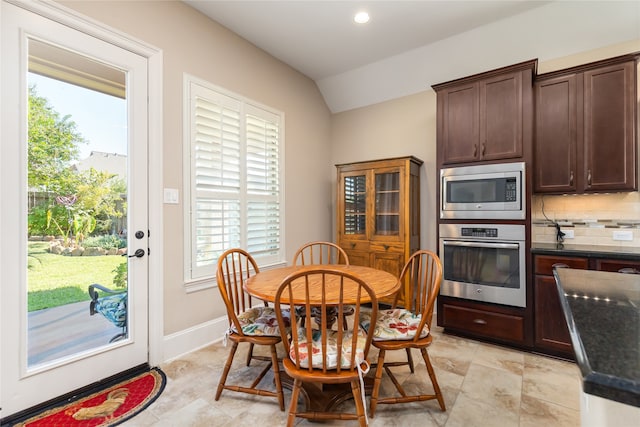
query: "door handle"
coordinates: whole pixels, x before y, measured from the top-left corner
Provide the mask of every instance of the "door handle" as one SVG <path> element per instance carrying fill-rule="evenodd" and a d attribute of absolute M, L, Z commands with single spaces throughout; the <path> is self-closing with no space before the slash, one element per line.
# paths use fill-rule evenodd
<path fill-rule="evenodd" d="M 144 256 L 145 254 L 145 253 L 144 249 L 140 249 L 142 248 L 138 249 L 137 249 L 133 255 L 128 255 L 129 258 L 135 257 L 140 258 Z"/>

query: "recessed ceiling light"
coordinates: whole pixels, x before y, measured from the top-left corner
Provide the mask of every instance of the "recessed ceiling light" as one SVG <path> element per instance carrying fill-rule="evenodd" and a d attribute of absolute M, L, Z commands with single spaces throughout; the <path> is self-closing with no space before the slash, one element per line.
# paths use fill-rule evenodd
<path fill-rule="evenodd" d="M 356 23 L 363 24 L 368 22 L 370 18 L 368 13 L 363 11 L 364 12 L 359 12 L 354 16 L 354 20 Z"/>

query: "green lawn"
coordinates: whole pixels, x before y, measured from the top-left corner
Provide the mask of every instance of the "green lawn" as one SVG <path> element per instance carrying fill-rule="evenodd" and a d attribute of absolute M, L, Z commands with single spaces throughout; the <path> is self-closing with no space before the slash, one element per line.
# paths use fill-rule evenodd
<path fill-rule="evenodd" d="M 33 311 L 91 299 L 86 288 L 95 282 L 113 289 L 114 270 L 120 264 L 126 262 L 126 258 L 119 256 L 98 256 L 76 257 L 56 255 L 46 252 L 49 246 L 48 242 L 29 242 L 28 257 L 28 311 Z"/>

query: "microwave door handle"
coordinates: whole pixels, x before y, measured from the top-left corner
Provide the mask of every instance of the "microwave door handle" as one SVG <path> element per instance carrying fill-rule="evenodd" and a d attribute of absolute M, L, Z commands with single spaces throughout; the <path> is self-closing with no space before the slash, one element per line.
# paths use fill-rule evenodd
<path fill-rule="evenodd" d="M 446 240 L 442 242 L 446 246 L 471 247 L 489 248 L 504 249 L 519 249 L 520 245 L 516 243 L 491 243 L 481 242 L 459 241 L 448 241 Z"/>

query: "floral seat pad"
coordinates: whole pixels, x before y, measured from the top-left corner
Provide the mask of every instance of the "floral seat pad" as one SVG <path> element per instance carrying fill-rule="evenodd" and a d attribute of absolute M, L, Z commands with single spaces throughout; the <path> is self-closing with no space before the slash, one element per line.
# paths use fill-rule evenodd
<path fill-rule="evenodd" d="M 255 307 L 245 311 L 237 316 L 242 330 L 242 333 L 246 335 L 259 336 L 280 336 L 280 331 L 275 311 L 272 307 Z M 282 312 L 285 323 L 285 328 L 290 328 L 290 314 L 289 310 L 283 310 Z M 237 333 L 236 327 L 233 325 L 232 330 Z"/>
<path fill-rule="evenodd" d="M 97 300 L 95 307 L 95 311 L 100 313 L 117 327 L 124 327 L 127 322 L 127 294 L 125 291 L 124 293 L 102 297 Z"/>
<path fill-rule="evenodd" d="M 421 314 L 416 314 L 406 309 L 396 308 L 398 309 L 379 310 L 374 332 L 373 341 L 392 340 L 408 340 L 413 339 L 416 335 L 417 329 L 421 320 Z M 371 321 L 371 311 L 361 311 L 359 322 L 362 328 L 366 330 L 370 327 Z M 430 332 L 426 323 L 420 335 L 420 338 L 426 337 Z"/>
<path fill-rule="evenodd" d="M 337 342 L 337 338 L 338 331 L 330 330 L 327 339 L 327 369 L 336 369 L 338 364 L 338 356 L 340 357 L 341 368 L 349 369 L 352 366 L 350 362 L 352 353 L 352 331 L 345 331 L 343 337 L 343 346 L 341 355 L 338 354 Z M 322 348 L 322 333 L 318 330 L 313 330 L 312 337 L 312 344 L 308 346 L 306 336 L 306 328 L 298 328 L 298 348 L 301 367 L 308 368 L 309 364 L 309 348 L 311 348 L 312 358 L 312 367 L 321 369 L 323 365 Z M 358 363 L 362 363 L 365 359 L 364 354 L 364 349 L 366 341 L 366 333 L 358 328 L 358 333 L 355 359 Z M 292 341 L 289 351 L 290 358 L 295 364 L 296 358 L 295 346 Z"/>

